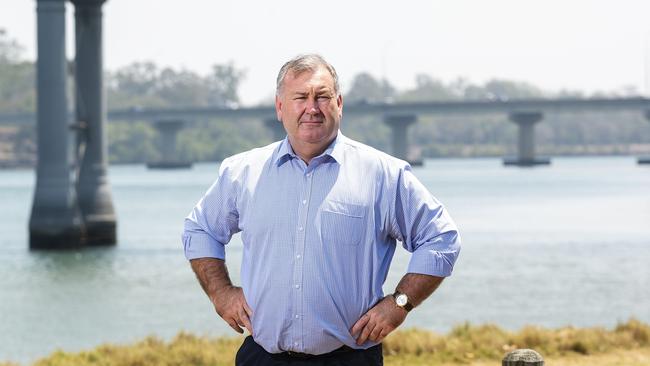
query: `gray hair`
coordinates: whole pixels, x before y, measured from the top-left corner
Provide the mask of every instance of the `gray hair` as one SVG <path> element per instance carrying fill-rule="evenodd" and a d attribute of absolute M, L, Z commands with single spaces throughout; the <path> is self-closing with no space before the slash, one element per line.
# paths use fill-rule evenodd
<path fill-rule="evenodd" d="M 317 54 L 304 54 L 296 57 L 285 63 L 281 68 L 278 74 L 276 83 L 276 94 L 280 96 L 286 75 L 291 71 L 295 76 L 306 71 L 314 72 L 321 66 L 325 68 L 331 75 L 333 79 L 335 92 L 338 97 L 340 88 L 339 85 L 338 76 L 334 67 L 321 56 Z"/>

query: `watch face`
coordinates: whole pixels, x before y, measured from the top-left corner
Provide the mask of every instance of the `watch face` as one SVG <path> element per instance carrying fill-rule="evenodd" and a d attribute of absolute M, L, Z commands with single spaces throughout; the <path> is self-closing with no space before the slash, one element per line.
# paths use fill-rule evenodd
<path fill-rule="evenodd" d="M 396 304 L 401 307 L 405 306 L 407 304 L 408 300 L 407 296 L 405 294 L 401 294 L 397 296 L 396 300 Z"/>

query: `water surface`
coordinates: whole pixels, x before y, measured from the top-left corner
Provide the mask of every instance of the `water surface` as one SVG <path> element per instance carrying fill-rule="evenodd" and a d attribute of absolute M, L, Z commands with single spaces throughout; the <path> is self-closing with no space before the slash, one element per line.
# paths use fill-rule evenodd
<path fill-rule="evenodd" d="M 429 160 L 414 172 L 446 206 L 460 227 L 464 245 L 454 273 L 430 299 L 410 314 L 405 324 L 445 333 L 458 322 L 493 323 L 512 329 L 531 324 L 553 327 L 571 324 L 578 326 L 612 326 L 633 316 L 650 323 L 650 167 L 637 166 L 633 157 L 605 157 L 597 158 L 555 158 L 551 166 L 528 169 L 503 167 L 498 159 L 451 159 Z M 217 176 L 218 164 L 205 163 L 188 170 L 152 171 L 140 165 L 110 167 L 109 175 L 119 224 L 117 247 L 63 252 L 29 252 L 27 226 L 33 193 L 34 173 L 28 170 L 0 170 L 0 360 L 28 362 L 60 348 L 71 351 L 93 347 L 103 342 L 126 343 L 154 334 L 169 340 L 182 329 L 204 335 L 234 335 L 231 329 L 219 319 L 195 279 L 183 255 L 180 239 L 183 219 Z M 409 257 L 407 252 L 398 249 L 384 290 L 391 292 L 406 268 Z M 226 249 L 232 280 L 237 283 L 242 246 L 237 235 Z"/>

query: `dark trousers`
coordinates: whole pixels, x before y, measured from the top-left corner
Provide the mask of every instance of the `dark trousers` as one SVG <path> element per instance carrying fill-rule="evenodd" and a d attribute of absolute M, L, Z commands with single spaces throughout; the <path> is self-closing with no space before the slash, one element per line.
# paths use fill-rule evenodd
<path fill-rule="evenodd" d="M 293 355 L 286 352 L 278 354 L 273 354 L 266 352 L 266 350 L 255 342 L 251 336 L 247 336 L 237 353 L 235 363 L 236 366 L 282 366 L 286 365 L 299 366 L 383 366 L 383 357 L 381 344 L 365 350 L 341 349 L 322 355 L 312 356 L 301 354 Z"/>

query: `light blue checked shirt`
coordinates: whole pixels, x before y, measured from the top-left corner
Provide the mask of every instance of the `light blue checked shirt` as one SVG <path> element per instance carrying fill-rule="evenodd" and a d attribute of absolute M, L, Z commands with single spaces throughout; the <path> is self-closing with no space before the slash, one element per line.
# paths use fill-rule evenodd
<path fill-rule="evenodd" d="M 398 239 L 412 255 L 407 272 L 449 277 L 460 249 L 460 240 L 456 226 L 445 209 L 415 177 L 407 163 L 343 136 L 339 131 L 336 140 L 307 166 L 293 151 L 287 139 L 230 157 L 221 163 L 219 177 L 185 220 L 183 239 L 185 254 L 188 259 L 207 257 L 225 259 L 225 247 L 234 233 L 242 231 L 243 253 L 241 278 L 244 295 L 253 312 L 251 319 L 255 341 L 270 353 L 292 351 L 313 354 L 327 353 L 344 345 L 355 348 L 368 348 L 376 343 L 368 342 L 358 347 L 349 330 L 360 317 L 384 296 L 382 290 Z"/>

